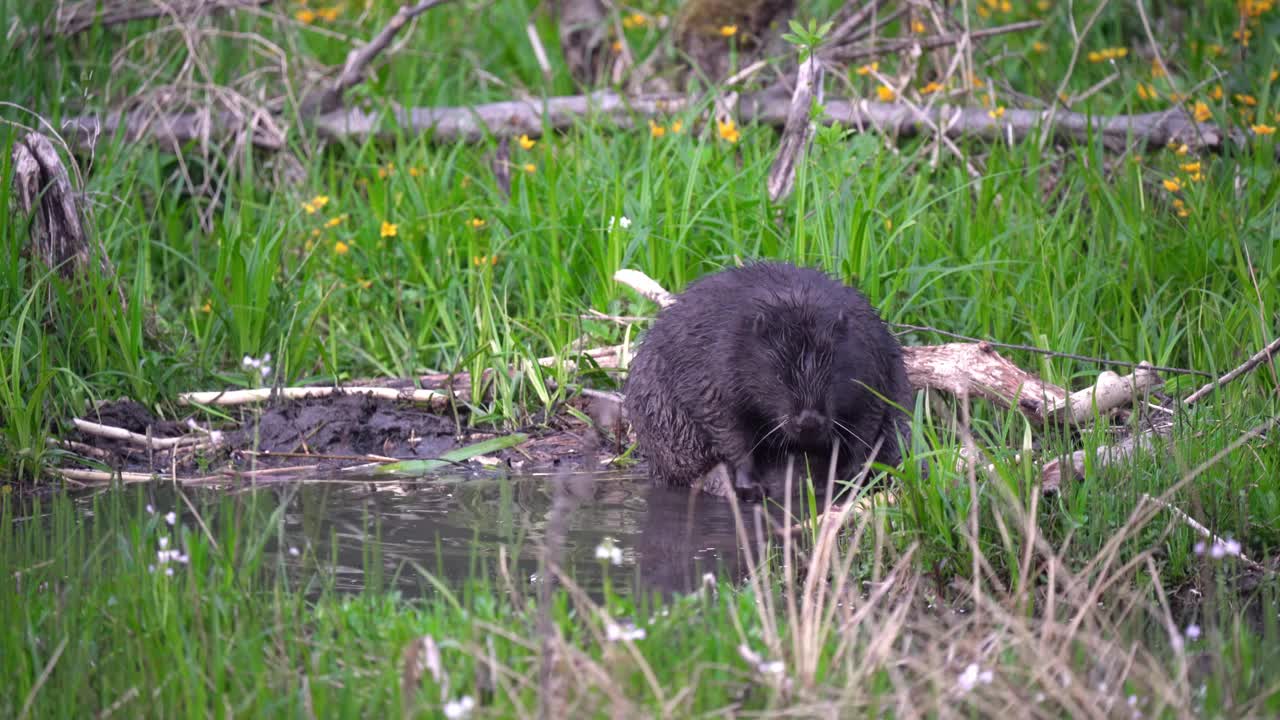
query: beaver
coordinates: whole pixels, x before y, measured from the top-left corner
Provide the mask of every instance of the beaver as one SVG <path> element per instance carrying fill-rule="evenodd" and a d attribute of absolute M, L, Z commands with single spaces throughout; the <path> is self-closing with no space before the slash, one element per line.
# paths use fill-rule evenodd
<path fill-rule="evenodd" d="M 846 477 L 860 469 L 879 440 L 875 460 L 890 466 L 900 463 L 910 427 L 904 409 L 913 405 L 900 345 L 862 293 L 819 270 L 780 262 L 757 261 L 700 278 L 657 315 L 630 364 L 624 406 L 654 479 L 676 486 L 710 479 L 710 492 L 725 493 L 733 489 L 753 499 L 763 494 L 761 467 L 799 451 L 819 459 L 829 458 L 835 442 L 840 443 L 837 476 Z"/>

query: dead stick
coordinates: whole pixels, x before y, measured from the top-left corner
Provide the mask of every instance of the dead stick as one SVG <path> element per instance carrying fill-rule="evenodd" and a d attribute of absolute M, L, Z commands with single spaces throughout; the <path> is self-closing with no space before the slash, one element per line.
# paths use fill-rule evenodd
<path fill-rule="evenodd" d="M 179 484 L 200 484 L 219 481 L 223 478 L 209 476 L 199 477 L 167 477 L 160 473 L 121 472 L 117 473 L 102 471 L 73 469 L 67 468 L 52 468 L 54 473 L 69 480 L 88 483 L 108 483 L 117 479 L 126 484 L 153 482 L 175 482 Z"/>
<path fill-rule="evenodd" d="M 1280 338 L 1278 338 L 1256 353 L 1244 363 L 1216 380 L 1204 385 L 1183 401 L 1184 406 L 1193 404 L 1214 391 L 1250 371 L 1269 358 L 1280 349 Z"/>
<path fill-rule="evenodd" d="M 957 44 L 966 37 L 977 39 L 1034 29 L 1043 23 L 1038 20 L 1030 20 L 996 27 L 977 30 L 967 33 L 954 33 L 883 42 L 875 45 L 848 47 L 834 47 L 825 54 L 826 59 L 841 62 L 850 62 L 869 57 L 876 57 L 899 53 L 910 49 L 918 45 L 922 50 L 932 50 Z"/>
<path fill-rule="evenodd" d="M 124 441 L 132 444 L 157 450 L 171 449 L 206 442 L 204 437 L 185 436 L 166 438 L 153 438 L 118 427 L 95 423 L 79 418 L 73 418 L 73 423 L 80 432 L 89 435 Z"/>
<path fill-rule="evenodd" d="M 343 69 L 333 84 L 317 93 L 305 96 L 299 111 L 303 118 L 312 114 L 329 112 L 342 107 L 342 97 L 345 91 L 363 81 L 368 67 L 377 56 L 386 49 L 399 31 L 413 19 L 432 8 L 445 3 L 450 0 L 423 0 L 413 5 L 403 5 L 380 32 L 364 46 L 348 53 Z"/>
<path fill-rule="evenodd" d="M 914 109 L 904 105 L 835 98 L 828 100 L 825 114 L 814 120 L 858 131 L 874 128 L 892 136 L 905 137 L 929 132 L 931 127 L 942 127 L 945 137 L 1000 140 L 1010 133 L 1015 141 L 1039 132 L 1058 140 L 1082 141 L 1093 135 L 1118 148 L 1132 141 L 1151 147 L 1162 147 L 1173 141 L 1186 144 L 1190 150 L 1220 150 L 1228 140 L 1241 145 L 1248 141 L 1243 132 L 1196 121 L 1183 108 L 1133 115 L 1094 116 L 1077 113 L 1010 109 L 1000 118 L 991 118 L 987 108 L 940 105 Z M 649 118 L 661 118 L 687 111 L 697 98 L 676 94 L 629 96 L 603 91 L 589 95 L 552 97 L 544 100 L 508 101 L 470 106 L 402 108 L 389 113 L 344 109 L 317 116 L 311 121 L 321 137 L 331 140 L 395 139 L 400 131 L 427 136 L 435 143 L 478 142 L 490 137 L 538 136 L 572 127 L 588 115 L 625 129 L 641 125 Z M 244 120 L 229 114 L 190 113 L 166 115 L 135 111 L 67 118 L 62 127 L 70 142 L 81 148 L 91 147 L 97 137 L 122 134 L 128 142 L 158 142 L 167 147 L 241 131 Z M 739 112 L 740 120 L 778 127 L 785 125 L 791 98 L 762 93 L 744 96 Z M 278 143 L 254 135 L 250 140 L 264 150 L 279 150 Z"/>
<path fill-rule="evenodd" d="M 116 3 L 85 0 L 78 3 L 61 3 L 51 18 L 50 27 L 44 33 L 46 38 L 55 36 L 70 37 L 84 32 L 96 26 L 107 27 L 118 24 L 166 16 L 185 18 L 221 11 L 255 7 L 267 4 L 273 0 L 196 0 L 160 2 L 138 2 Z"/>
<path fill-rule="evenodd" d="M 290 387 L 277 389 L 278 397 L 289 399 L 323 398 L 341 394 L 362 394 L 383 399 L 430 403 L 432 407 L 443 407 L 451 398 L 450 394 L 437 390 L 413 389 L 401 389 L 378 387 L 315 386 L 311 387 Z M 223 391 L 208 391 L 183 393 L 178 396 L 178 403 L 226 406 L 264 402 L 273 396 L 273 388 L 256 388 L 258 389 Z"/>
<path fill-rule="evenodd" d="M 1209 540 L 1214 544 L 1225 548 L 1226 543 L 1207 528 L 1186 513 L 1169 502 L 1164 500 L 1153 498 L 1148 493 L 1143 493 L 1142 501 L 1154 504 L 1167 510 L 1202 537 Z M 1253 569 L 1260 571 L 1266 569 L 1261 564 L 1248 558 L 1240 551 L 1231 554 Z"/>

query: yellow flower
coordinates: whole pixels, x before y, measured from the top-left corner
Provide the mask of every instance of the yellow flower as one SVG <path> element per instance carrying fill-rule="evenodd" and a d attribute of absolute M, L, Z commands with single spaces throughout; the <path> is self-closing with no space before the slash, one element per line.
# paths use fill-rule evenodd
<path fill-rule="evenodd" d="M 731 143 L 736 143 L 740 138 L 740 132 L 732 119 L 722 121 L 717 120 L 718 133 L 721 138 Z"/>
<path fill-rule="evenodd" d="M 1206 103 L 1197 100 L 1193 107 L 1193 116 L 1197 122 L 1206 122 L 1212 117 L 1212 113 Z"/>
<path fill-rule="evenodd" d="M 629 29 L 641 27 L 647 24 L 647 19 L 642 13 L 633 13 L 633 14 L 622 19 L 622 24 L 624 28 Z"/>
<path fill-rule="evenodd" d="M 200 308 L 201 312 L 208 314 L 212 312 L 212 306 L 210 301 L 206 301 Z"/>
<path fill-rule="evenodd" d="M 1244 47 L 1248 47 L 1252 35 L 1252 31 L 1246 28 L 1242 31 L 1239 29 L 1233 32 L 1233 38 L 1240 40 Z"/>
<path fill-rule="evenodd" d="M 1037 9 L 1041 12 L 1046 12 L 1052 7 L 1050 0 L 1038 0 L 1036 5 Z"/>
<path fill-rule="evenodd" d="M 1257 102 L 1256 98 L 1248 94 L 1238 93 L 1233 96 L 1236 101 L 1247 106 L 1256 106 Z"/>
<path fill-rule="evenodd" d="M 984 87 L 984 82 L 976 73 L 972 73 L 970 77 L 970 84 L 975 88 L 980 88 Z"/>
<path fill-rule="evenodd" d="M 1194 172 L 1188 176 L 1188 179 L 1193 182 L 1199 182 L 1204 178 L 1200 172 Z"/>
<path fill-rule="evenodd" d="M 896 98 L 896 92 L 891 88 L 882 84 L 876 90 L 878 98 L 883 102 L 890 102 Z"/>
<path fill-rule="evenodd" d="M 1217 56 L 1222 55 L 1224 51 L 1223 47 L 1218 44 L 1210 44 L 1206 46 L 1206 51 L 1212 55 Z"/>
<path fill-rule="evenodd" d="M 912 31 L 918 34 L 923 34 L 927 32 L 927 28 L 923 22 L 917 19 L 912 21 L 911 25 Z"/>
<path fill-rule="evenodd" d="M 355 282 L 363 289 L 369 289 L 372 285 L 374 281 L 366 279 L 360 278 Z"/>
<path fill-rule="evenodd" d="M 978 15 L 983 18 L 989 18 L 991 13 L 989 9 L 984 6 L 980 5 L 975 9 Z"/>
<path fill-rule="evenodd" d="M 325 228 L 331 228 L 335 227 L 341 223 L 348 217 L 346 213 L 330 218 L 325 224 Z"/>
<path fill-rule="evenodd" d="M 378 177 L 384 179 L 390 175 L 395 169 L 394 163 L 389 163 L 384 166 L 379 167 L 378 172 Z"/>
<path fill-rule="evenodd" d="M 1031 46 L 1031 49 L 1036 53 L 1043 53 L 1047 51 L 1047 46 L 1044 42 L 1038 41 L 1034 41 Z"/>
<path fill-rule="evenodd" d="M 892 231 L 893 227 L 893 222 L 891 218 L 886 218 L 884 221 L 884 226 L 886 231 Z"/>
<path fill-rule="evenodd" d="M 1128 48 L 1124 47 L 1114 47 L 1112 48 L 1105 48 L 1099 51 L 1092 51 L 1088 53 L 1087 57 L 1090 62 L 1097 63 L 1119 59 L 1126 57 L 1128 53 Z"/>
<path fill-rule="evenodd" d="M 334 250 L 335 254 L 340 255 L 344 255 L 348 252 L 350 248 L 345 242 L 341 241 L 337 241 L 334 246 Z"/>
<path fill-rule="evenodd" d="M 670 129 L 673 134 L 678 134 L 682 132 L 683 126 L 682 121 L 676 120 L 671 123 Z"/>
<path fill-rule="evenodd" d="M 1215 85 L 1213 89 L 1210 92 L 1210 98 L 1214 100 L 1221 100 L 1224 95 L 1223 89 L 1221 85 Z"/>
<path fill-rule="evenodd" d="M 398 225 L 385 221 L 381 222 L 380 236 L 384 238 L 389 237 L 394 237 L 398 235 Z"/>
<path fill-rule="evenodd" d="M 988 115 L 993 119 L 998 119 L 1004 116 L 1005 112 L 1005 108 L 1002 106 L 997 106 L 995 109 L 988 111 Z"/>
<path fill-rule="evenodd" d="M 1198 160 L 1194 162 L 1186 163 L 1179 166 L 1184 172 L 1191 173 L 1199 173 L 1201 170 L 1201 164 Z"/>
<path fill-rule="evenodd" d="M 1185 94 L 1177 92 L 1172 92 L 1169 96 L 1169 100 L 1173 103 L 1180 103 L 1187 99 L 1187 97 Z"/>
<path fill-rule="evenodd" d="M 522 169 L 527 173 L 532 173 L 536 172 L 536 165 L 532 163 L 524 163 Z"/>
<path fill-rule="evenodd" d="M 1174 198 L 1173 205 L 1178 217 L 1188 217 L 1190 212 L 1181 199 Z"/>
<path fill-rule="evenodd" d="M 530 150 L 535 146 L 536 142 L 535 140 L 529 138 L 528 134 L 523 134 L 518 138 L 518 142 L 521 148 L 525 150 Z"/>
<path fill-rule="evenodd" d="M 1179 192 L 1182 188 L 1181 182 L 1175 178 L 1164 179 L 1162 183 L 1166 190 L 1172 193 Z"/>
<path fill-rule="evenodd" d="M 878 62 L 871 62 L 873 63 L 866 64 L 859 67 L 855 70 L 856 74 L 860 76 L 865 76 L 874 71 L 878 71 Z"/>
<path fill-rule="evenodd" d="M 482 228 L 486 225 L 486 221 L 478 217 L 474 217 L 467 222 L 469 226 L 474 229 L 478 229 Z"/>
<path fill-rule="evenodd" d="M 660 138 L 664 136 L 667 130 L 663 126 L 656 124 L 653 120 L 649 120 L 648 123 L 652 138 Z"/>
<path fill-rule="evenodd" d="M 1157 59 L 1153 59 L 1151 65 L 1151 74 L 1152 78 L 1161 78 L 1166 76 L 1165 68 L 1160 63 Z"/>
<path fill-rule="evenodd" d="M 923 96 L 937 92 L 944 88 L 941 84 L 935 81 L 931 81 L 921 88 L 919 91 Z"/>
<path fill-rule="evenodd" d="M 1180 156 L 1184 156 L 1188 153 L 1189 149 L 1188 145 L 1186 143 L 1176 144 L 1176 146 L 1174 149 L 1175 155 Z"/>
<path fill-rule="evenodd" d="M 1012 12 L 1012 5 L 1010 0 L 1001 0 L 999 5 L 1000 11 L 1004 13 L 1008 13 Z"/>
<path fill-rule="evenodd" d="M 1269 78 L 1271 82 L 1275 82 L 1278 79 L 1280 79 L 1280 70 L 1274 69 L 1270 73 Z"/>
<path fill-rule="evenodd" d="M 724 25 L 720 27 L 718 31 L 721 36 L 726 37 L 731 37 L 737 34 L 738 30 L 738 26 L 736 24 L 732 25 Z"/>
<path fill-rule="evenodd" d="M 329 203 L 329 196 L 318 195 L 303 204 L 304 211 L 308 214 L 313 214 Z"/>
<path fill-rule="evenodd" d="M 420 167 L 414 166 L 410 167 L 408 171 L 411 177 L 417 177 L 422 176 L 426 174 L 426 169 Z"/>
<path fill-rule="evenodd" d="M 297 11 L 293 17 L 300 22 L 306 24 L 310 24 L 314 22 L 316 18 L 316 13 L 309 9 L 304 9 Z"/>
<path fill-rule="evenodd" d="M 1139 98 L 1145 101 L 1154 99 L 1157 95 L 1156 91 L 1153 86 L 1139 82 L 1136 89 Z"/>
<path fill-rule="evenodd" d="M 1264 124 L 1256 124 L 1251 126 L 1252 131 L 1257 135 L 1262 136 L 1275 134 L 1276 127 Z"/>
<path fill-rule="evenodd" d="M 332 7 L 324 8 L 316 10 L 316 15 L 320 18 L 328 22 L 335 22 L 339 13 L 339 9 L 336 5 Z"/>
<path fill-rule="evenodd" d="M 621 41 L 616 40 L 612 42 L 611 48 L 614 53 L 621 53 L 623 47 Z"/>

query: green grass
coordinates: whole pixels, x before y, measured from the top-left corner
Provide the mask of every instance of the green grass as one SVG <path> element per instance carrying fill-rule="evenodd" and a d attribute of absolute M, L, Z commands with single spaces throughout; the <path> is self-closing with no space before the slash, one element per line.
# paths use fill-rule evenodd
<path fill-rule="evenodd" d="M 526 150 L 513 142 L 511 198 L 496 190 L 490 164 L 497 142 L 439 146 L 423 136 L 318 147 L 302 132 L 287 138 L 302 168 L 298 183 L 283 182 L 270 154 L 206 158 L 189 148 L 185 167 L 161 149 L 104 140 L 82 164 L 94 210 L 91 227 L 117 269 L 128 307 L 101 280 L 70 289 L 25 254 L 27 221 L 7 215 L 0 230 L 0 473 L 10 487 L 46 484 L 61 454 L 46 443 L 93 400 L 126 395 L 172 415 L 178 392 L 247 384 L 240 358 L 271 353 L 283 383 L 440 370 L 480 371 L 561 352 L 583 334 L 599 345 L 622 341 L 622 328 L 579 317 L 588 308 L 619 315 L 651 314 L 654 307 L 610 279 L 619 267 L 640 268 L 672 290 L 741 258 L 773 257 L 822 266 L 862 288 L 889 320 L 1064 352 L 1224 373 L 1271 340 L 1280 326 L 1280 185 L 1273 137 L 1251 132 L 1252 123 L 1279 125 L 1277 11 L 1262 14 L 1246 52 L 1238 40 L 1235 2 L 1160 8 L 1154 20 L 1182 30 L 1162 51 L 1173 78 L 1154 77 L 1140 21 L 1127 4 L 1111 4 L 1088 37 L 1066 92 L 1078 95 L 1115 72 L 1117 78 L 1074 109 L 1101 115 L 1161 110 L 1175 90 L 1246 132 L 1248 144 L 1201 157 L 1145 147 L 1120 157 L 1093 140 L 1069 146 L 961 142 L 984 168 L 977 179 L 944 150 L 935 165 L 926 140 L 903 141 L 892 154 L 879 136 L 819 131 L 790 199 L 774 206 L 764 188 L 778 133 L 749 125 L 736 145 L 716 138 L 708 105 L 693 108 L 661 137 L 587 120 Z M 396 711 L 399 647 L 422 631 L 466 644 L 501 635 L 452 635 L 476 615 L 531 638 L 528 608 L 506 608 L 493 587 L 477 586 L 462 604 L 408 604 L 380 595 L 345 600 L 322 590 L 317 601 L 270 572 L 256 544 L 270 529 L 227 529 L 191 538 L 192 564 L 176 579 L 151 576 L 142 562 L 154 525 L 129 498 L 114 497 L 88 530 L 60 498 L 49 520 L 5 522 L 3 612 L 11 619 L 0 653 L 14 687 L 3 710 L 12 716 L 32 694 L 34 715 L 78 714 L 134 692 L 150 713 L 377 715 Z M 1030 538 L 1019 520 L 1031 505 L 1038 458 L 1108 442 L 1101 432 L 1034 434 L 1018 415 L 975 404 L 974 431 L 997 467 L 975 487 L 953 469 L 958 440 L 947 409 L 924 397 L 915 426 L 932 469 L 927 481 L 906 470 L 888 541 L 945 595 L 970 580 L 976 550 L 965 529 L 978 513 L 977 556 L 990 565 L 993 587 L 1045 582 L 1041 563 L 1022 576 Z M 523 32 L 532 3 L 505 0 L 482 10 L 490 28 L 476 33 L 462 7 L 432 11 L 398 57 L 353 91 L 352 100 L 413 105 L 460 104 L 574 92 L 547 18 L 537 20 L 554 65 L 545 83 Z M 1280 412 L 1275 372 L 1264 366 L 1180 415 L 1171 450 L 1095 472 L 1036 509 L 1038 533 L 1082 569 L 1120 531 L 1144 494 L 1156 496 L 1248 429 Z M 92 31 L 76 39 L 0 45 L 2 96 L 50 120 L 105 107 L 184 68 L 185 44 L 145 38 L 163 22 Z M 1146 601 L 1188 586 L 1213 596 L 1198 609 L 1224 662 L 1206 688 L 1239 701 L 1276 696 L 1260 677 L 1277 670 L 1274 629 L 1238 621 L 1274 601 L 1274 580 L 1246 593 L 1225 571 L 1193 553 L 1194 533 L 1166 514 L 1147 527 L 1124 534 L 1115 561 L 1152 559 L 1160 575 L 1125 579 Z M 1262 438 L 1234 452 L 1178 492 L 1172 502 L 1219 534 L 1238 538 L 1251 559 L 1273 559 L 1280 544 L 1280 491 L 1275 440 Z M 1044 28 L 984 42 L 983 87 L 968 101 L 1019 107 L 1005 86 L 1039 99 L 1053 96 L 1072 53 L 1064 3 L 1044 11 L 1026 3 L 974 26 L 1045 16 Z M 644 645 L 663 688 L 684 688 L 693 665 L 667 661 L 683 652 L 710 666 L 737 658 L 734 625 L 723 600 L 672 614 L 709 629 L 696 638 L 654 629 Z M 217 26 L 262 35 L 297 58 L 287 73 L 260 79 L 272 93 L 300 80 L 300 63 L 341 63 L 347 43 L 297 25 L 243 13 Z M 494 396 L 473 408 L 472 421 L 521 425 L 564 396 L 540 377 L 500 375 Z M 226 37 L 203 40 L 199 80 L 239 84 L 269 62 Z M 1102 365 L 1010 350 L 1009 359 L 1061 386 L 1085 387 Z M 380 4 L 367 18 L 344 12 L 333 27 L 367 38 L 394 9 Z M 0 123 L 0 207 L 10 207 L 9 149 L 22 130 Z M 695 689 L 687 709 L 721 708 L 735 695 L 725 682 Z M 656 702 L 635 668 L 624 664 L 612 681 L 637 703 Z M 0 15 L 35 24 L 39 5 L 0 0 Z M 526 670 L 530 649 L 495 638 L 505 662 Z M 194 191 L 184 176 L 224 178 L 219 196 Z M 1090 63 L 1086 52 L 1114 46 L 1131 49 L 1115 63 Z M 1205 379 L 1166 375 L 1166 391 L 1183 396 Z M 659 34 L 651 26 L 627 31 L 634 48 L 653 48 Z M 887 668 L 864 686 L 885 693 L 902 686 Z M 455 688 L 469 688 L 475 665 L 455 657 Z M 567 637 L 582 638 L 581 618 L 566 611 L 559 623 Z M 33 116 L 4 105 L 5 120 L 33 126 Z M 751 591 L 729 595 L 753 618 Z M 851 73 L 852 88 L 873 95 L 870 79 Z M 946 341 L 925 333 L 909 333 L 910 345 Z M 508 87 L 478 81 L 477 68 L 499 76 Z M 1162 99 L 1143 99 L 1138 83 L 1152 85 Z M 609 217 L 624 215 L 634 223 L 608 230 Z M 1079 27 L 1095 6 L 1075 3 Z M 824 18 L 835 2 L 801 9 Z M 674 2 L 641 7 L 674 16 Z M 315 705 L 303 706 L 305 676 Z M 1041 595 L 1025 611 L 1045 612 Z"/>

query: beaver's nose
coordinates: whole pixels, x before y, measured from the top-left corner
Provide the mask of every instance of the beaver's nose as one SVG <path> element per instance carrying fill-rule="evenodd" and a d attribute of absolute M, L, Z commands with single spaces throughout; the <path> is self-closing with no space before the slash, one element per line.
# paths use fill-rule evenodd
<path fill-rule="evenodd" d="M 826 424 L 826 417 L 821 413 L 811 409 L 807 409 L 800 412 L 796 419 L 796 428 L 802 432 L 809 433 L 816 433 L 825 430 Z"/>

